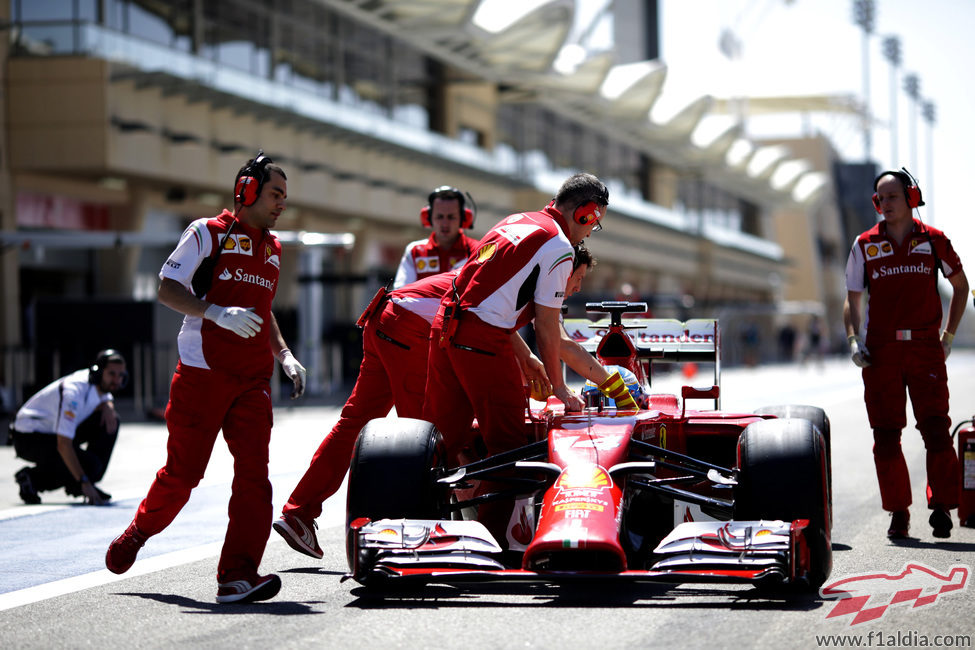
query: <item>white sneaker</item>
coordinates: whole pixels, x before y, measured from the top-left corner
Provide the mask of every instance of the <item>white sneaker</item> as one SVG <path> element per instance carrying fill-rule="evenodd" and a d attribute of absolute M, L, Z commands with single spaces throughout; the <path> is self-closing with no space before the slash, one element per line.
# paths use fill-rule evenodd
<path fill-rule="evenodd" d="M 317 559 L 323 559 L 323 552 L 318 543 L 314 528 L 317 528 L 317 523 L 312 520 L 311 527 L 295 515 L 284 514 L 272 524 L 273 529 L 283 537 L 290 547 L 299 552 Z"/>
<path fill-rule="evenodd" d="M 253 583 L 246 580 L 238 580 L 225 583 L 219 583 L 216 601 L 220 603 L 245 603 L 270 599 L 278 593 L 281 587 L 281 582 L 278 576 L 273 573 L 259 578 Z"/>

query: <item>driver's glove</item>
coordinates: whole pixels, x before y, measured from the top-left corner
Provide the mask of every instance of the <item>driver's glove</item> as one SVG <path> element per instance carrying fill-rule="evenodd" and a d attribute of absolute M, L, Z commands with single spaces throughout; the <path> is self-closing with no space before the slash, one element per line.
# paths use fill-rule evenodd
<path fill-rule="evenodd" d="M 638 409 L 638 405 L 634 399 L 621 376 L 619 371 L 615 371 L 608 379 L 598 386 L 599 390 L 607 397 L 614 400 L 617 409 Z"/>

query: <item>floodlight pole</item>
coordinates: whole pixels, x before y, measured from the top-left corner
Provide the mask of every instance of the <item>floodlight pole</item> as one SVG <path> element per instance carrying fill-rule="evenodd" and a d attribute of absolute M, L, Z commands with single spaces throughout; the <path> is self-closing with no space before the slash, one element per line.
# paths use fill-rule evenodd
<path fill-rule="evenodd" d="M 891 117 L 890 134 L 891 138 L 890 167 L 896 168 L 899 162 L 898 141 L 898 108 L 897 69 L 901 62 L 900 39 L 896 36 L 889 36 L 883 40 L 884 55 L 890 64 L 890 105 Z"/>
<path fill-rule="evenodd" d="M 916 74 L 912 73 L 905 76 L 904 81 L 904 90 L 911 99 L 910 108 L 910 160 L 911 168 L 917 170 L 917 105 L 920 94 L 920 81 Z"/>
<path fill-rule="evenodd" d="M 862 120 L 864 144 L 864 160 L 869 161 L 871 157 L 872 142 L 871 131 L 870 88 L 869 61 L 869 46 L 870 34 L 874 31 L 875 19 L 875 0 L 853 0 L 854 22 L 862 28 L 863 32 L 862 50 L 863 54 L 863 96 L 864 106 Z"/>
<path fill-rule="evenodd" d="M 936 107 L 932 101 L 926 101 L 922 103 L 922 114 L 927 125 L 927 139 L 928 143 L 927 150 L 926 173 L 927 197 L 925 202 L 927 207 L 926 215 L 929 223 L 934 224 L 934 211 L 935 195 L 933 191 L 934 176 L 933 163 L 934 159 L 933 152 L 933 130 L 936 119 Z"/>

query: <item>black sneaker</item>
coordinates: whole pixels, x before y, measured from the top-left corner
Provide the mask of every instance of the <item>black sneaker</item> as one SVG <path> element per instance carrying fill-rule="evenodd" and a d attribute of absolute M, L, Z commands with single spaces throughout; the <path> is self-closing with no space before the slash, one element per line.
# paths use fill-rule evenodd
<path fill-rule="evenodd" d="M 932 535 L 937 538 L 949 538 L 953 524 L 949 512 L 943 509 L 938 508 L 933 510 L 929 518 L 929 523 L 932 527 Z"/>
<path fill-rule="evenodd" d="M 42 503 L 38 493 L 33 484 L 30 475 L 30 467 L 24 467 L 15 474 L 15 478 L 19 486 L 19 495 L 25 504 L 34 505 Z"/>

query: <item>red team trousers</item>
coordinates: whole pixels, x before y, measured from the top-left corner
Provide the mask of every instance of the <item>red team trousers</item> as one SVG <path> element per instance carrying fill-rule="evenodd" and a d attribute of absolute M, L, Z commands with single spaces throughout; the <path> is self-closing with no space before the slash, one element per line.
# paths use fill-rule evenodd
<path fill-rule="evenodd" d="M 457 462 L 458 454 L 473 441 L 472 421 L 475 416 L 489 456 L 535 442 L 525 423 L 526 396 L 519 367 L 515 359 L 508 331 L 485 323 L 470 312 L 464 312 L 452 342 L 443 347 L 439 346 L 441 314 L 437 317 L 431 330 L 431 337 L 424 419 L 433 422 L 444 437 L 449 465 Z M 506 527 L 513 508 L 510 500 L 484 503 L 478 508 L 478 518 L 502 545 L 506 545 Z M 501 483 L 481 481 L 476 490 L 478 496 L 504 487 Z"/>
<path fill-rule="evenodd" d="M 229 522 L 218 566 L 218 581 L 255 580 L 270 530 L 273 511 L 271 485 L 268 479 L 268 449 L 273 416 L 268 378 L 245 378 L 216 370 L 196 368 L 178 363 L 170 389 L 170 399 L 165 413 L 168 427 L 167 458 L 138 509 L 134 521 L 140 531 L 150 536 L 159 533 L 171 523 L 186 503 L 192 490 L 203 477 L 217 436 L 222 427 L 235 470 L 228 510 Z"/>
<path fill-rule="evenodd" d="M 910 394 L 915 418 L 926 449 L 926 463 L 929 507 L 956 508 L 960 494 L 959 464 L 949 431 L 947 376 L 942 347 L 935 333 L 930 340 L 878 342 L 870 341 L 870 365 L 862 370 L 868 418 L 874 433 L 874 457 L 883 506 L 886 511 L 906 510 L 912 502 L 910 480 L 901 445 L 901 433 L 906 424 L 906 389 Z"/>
<path fill-rule="evenodd" d="M 431 330 L 431 338 L 424 419 L 433 422 L 443 434 L 449 459 L 472 441 L 471 423 L 475 416 L 489 454 L 494 455 L 532 442 L 525 423 L 526 398 L 520 369 L 515 359 L 508 331 L 485 323 L 472 313 L 464 311 L 452 342 L 443 347 L 439 346 L 441 313 L 437 317 Z"/>
<path fill-rule="evenodd" d="M 340 418 L 318 448 L 307 470 L 293 491 L 282 511 L 309 522 L 321 515 L 323 502 L 338 490 L 349 467 L 357 436 L 368 421 L 386 416 L 395 403 L 398 417 L 420 418 L 422 414 L 430 323 L 422 317 L 387 300 L 383 309 L 369 318 L 363 330 L 363 359 L 355 386 L 340 414 Z"/>

